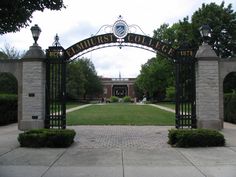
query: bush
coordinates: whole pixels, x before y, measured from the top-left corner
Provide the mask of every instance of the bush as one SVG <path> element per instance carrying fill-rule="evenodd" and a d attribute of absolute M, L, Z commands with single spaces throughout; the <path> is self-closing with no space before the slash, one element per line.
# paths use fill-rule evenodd
<path fill-rule="evenodd" d="M 227 122 L 234 123 L 235 125 L 236 121 L 236 108 L 235 110 L 236 106 L 236 93 L 226 93 L 228 94 L 224 94 L 224 120 Z"/>
<path fill-rule="evenodd" d="M 4 125 L 17 122 L 17 95 L 13 94 L 0 94 L 0 125 Z"/>
<path fill-rule="evenodd" d="M 76 134 L 74 130 L 68 129 L 34 129 L 23 133 L 20 133 L 18 137 L 18 140 L 22 148 L 23 147 L 54 147 L 58 148 L 65 147 L 69 147 L 74 141 L 75 134 Z"/>
<path fill-rule="evenodd" d="M 110 102 L 113 103 L 117 103 L 119 100 L 119 98 L 115 96 L 111 96 L 110 98 Z"/>
<path fill-rule="evenodd" d="M 169 130 L 168 139 L 169 137 L 168 143 L 173 146 L 180 147 L 203 147 L 220 146 L 224 146 L 225 144 L 225 140 L 223 135 L 217 131 L 216 130 L 204 129 L 191 129 L 193 130 L 185 129 L 181 129 L 175 130 L 177 129 L 171 129 L 173 130 Z"/>
<path fill-rule="evenodd" d="M 165 100 L 168 101 L 175 101 L 175 87 L 171 87 L 173 86 L 166 88 L 166 96 Z"/>
<path fill-rule="evenodd" d="M 126 96 L 123 98 L 123 102 L 128 103 L 132 102 L 131 101 L 131 97 L 130 96 Z"/>

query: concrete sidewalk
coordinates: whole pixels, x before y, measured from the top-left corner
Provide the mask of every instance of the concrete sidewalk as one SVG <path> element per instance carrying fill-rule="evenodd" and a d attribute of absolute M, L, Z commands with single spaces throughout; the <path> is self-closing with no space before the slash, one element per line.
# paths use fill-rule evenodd
<path fill-rule="evenodd" d="M 225 128 L 222 132 L 225 136 L 227 140 L 227 147 L 205 148 L 172 148 L 166 143 L 168 130 L 172 127 L 144 126 L 80 126 L 68 127 L 76 130 L 77 134 L 75 143 L 69 148 L 50 149 L 48 148 L 35 149 L 31 148 L 20 148 L 16 138 L 19 132 L 15 125 L 0 127 L 0 177 L 236 177 L 236 126 L 231 124 L 225 124 Z"/>
<path fill-rule="evenodd" d="M 170 112 L 175 113 L 175 110 L 167 107 L 155 104 L 148 104 L 151 106 L 156 107 L 163 110 Z"/>
<path fill-rule="evenodd" d="M 71 108 L 66 110 L 66 113 L 72 112 L 77 110 L 93 105 L 91 104 L 86 104 L 84 105 L 83 105 Z"/>

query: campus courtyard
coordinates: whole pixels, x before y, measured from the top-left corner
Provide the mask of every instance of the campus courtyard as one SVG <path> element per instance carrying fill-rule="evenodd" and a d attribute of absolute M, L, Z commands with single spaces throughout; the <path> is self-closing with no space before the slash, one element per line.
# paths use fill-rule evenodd
<path fill-rule="evenodd" d="M 174 148 L 167 144 L 168 138 L 168 130 L 175 126 L 139 126 L 121 125 L 105 126 L 99 125 L 67 126 L 67 128 L 76 130 L 75 142 L 68 148 L 25 148 L 19 147 L 17 137 L 20 132 L 15 124 L 0 127 L 0 176 L 3 177 L 94 177 L 141 177 L 145 176 L 152 177 L 170 177 L 174 176 L 181 177 L 235 177 L 236 173 L 236 125 L 224 123 L 224 128 L 221 132 L 224 134 L 226 141 L 226 147 L 202 148 Z M 87 106 L 82 106 L 83 109 Z"/>
<path fill-rule="evenodd" d="M 236 177 L 236 26 L 235 2 L 231 0 L 198 1 L 139 1 L 135 2 L 123 1 L 114 4 L 107 0 L 95 1 L 44 0 L 40 1 L 26 0 L 15 0 L 13 1 L 3 1 L 0 7 L 0 155 L 0 177 Z"/>

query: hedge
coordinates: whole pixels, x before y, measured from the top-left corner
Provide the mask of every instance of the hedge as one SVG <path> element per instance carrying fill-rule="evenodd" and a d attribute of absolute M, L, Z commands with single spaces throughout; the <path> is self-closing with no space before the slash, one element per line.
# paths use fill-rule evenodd
<path fill-rule="evenodd" d="M 68 129 L 35 129 L 22 133 L 20 133 L 18 137 L 18 140 L 22 148 L 23 147 L 52 147 L 57 148 L 68 147 L 74 142 L 74 138 L 76 134 L 74 130 Z"/>
<path fill-rule="evenodd" d="M 175 92 L 175 87 L 171 86 L 172 87 L 167 87 L 166 90 L 166 96 L 165 101 L 169 101 L 174 102 L 175 100 L 175 94 L 176 90 Z"/>
<path fill-rule="evenodd" d="M 4 125 L 17 122 L 17 95 L 11 94 L 0 94 L 0 125 Z"/>
<path fill-rule="evenodd" d="M 111 96 L 110 99 L 111 103 L 117 103 L 119 100 L 119 98 L 115 96 Z"/>
<path fill-rule="evenodd" d="M 207 129 L 181 129 L 175 130 L 177 129 L 171 129 L 170 131 L 169 129 L 168 139 L 169 137 L 168 143 L 173 146 L 180 147 L 203 147 L 220 146 L 224 146 L 225 144 L 225 139 L 223 135 L 219 132 L 215 130 Z"/>
<path fill-rule="evenodd" d="M 224 94 L 224 120 L 227 121 L 225 122 L 236 123 L 236 108 L 235 110 L 236 106 L 236 93 L 226 93 L 228 94 Z"/>
<path fill-rule="evenodd" d="M 132 102 L 131 101 L 131 97 L 130 96 L 126 96 L 123 98 L 123 102 L 128 103 Z"/>

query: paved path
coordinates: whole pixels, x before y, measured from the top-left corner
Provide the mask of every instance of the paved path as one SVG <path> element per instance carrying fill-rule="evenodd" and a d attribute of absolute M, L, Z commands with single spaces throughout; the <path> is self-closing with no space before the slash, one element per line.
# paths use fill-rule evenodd
<path fill-rule="evenodd" d="M 168 132 L 167 130 L 173 128 L 170 126 L 161 126 L 163 127 L 157 126 L 78 126 L 71 126 L 69 127 L 75 129 L 77 133 L 76 140 L 76 145 L 78 145 L 78 148 L 107 148 L 130 149 L 154 149 L 159 148 L 168 147 L 170 146 L 166 143 L 167 141 Z"/>
<path fill-rule="evenodd" d="M 83 105 L 71 108 L 66 110 L 66 113 L 72 112 L 77 110 L 93 105 L 91 104 L 86 104 L 84 105 Z"/>
<path fill-rule="evenodd" d="M 19 132 L 16 125 L 0 127 L 0 177 L 191 177 L 236 177 L 236 126 L 231 124 L 225 124 L 225 129 L 222 131 L 227 139 L 227 147 L 205 148 L 172 148 L 166 143 L 168 130 L 170 127 L 146 126 L 81 126 L 67 127 L 76 129 L 77 135 L 74 144 L 69 148 L 50 149 L 48 148 L 35 149 L 31 148 L 20 148 L 16 139 Z"/>
<path fill-rule="evenodd" d="M 150 106 L 157 107 L 158 108 L 166 111 L 175 113 L 175 110 L 164 106 L 153 104 L 149 104 Z"/>

